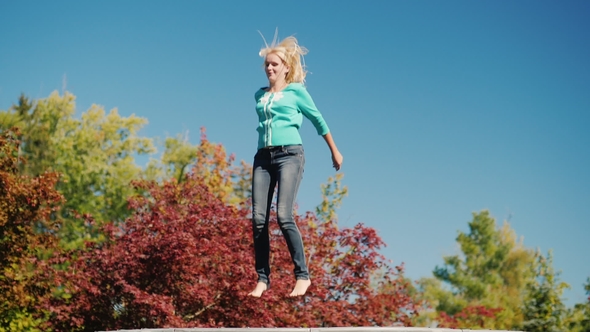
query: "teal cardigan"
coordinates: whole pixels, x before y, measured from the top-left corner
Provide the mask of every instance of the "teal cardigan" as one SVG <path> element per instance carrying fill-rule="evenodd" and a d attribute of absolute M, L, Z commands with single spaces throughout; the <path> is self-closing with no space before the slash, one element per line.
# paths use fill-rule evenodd
<path fill-rule="evenodd" d="M 303 144 L 299 132 L 304 116 L 309 119 L 317 130 L 318 135 L 324 135 L 329 133 L 329 129 L 321 114 L 316 107 L 311 97 L 302 83 L 290 83 L 286 88 L 279 92 L 273 93 L 265 91 L 265 87 L 260 89 L 255 93 L 256 106 L 259 122 L 257 130 L 259 134 L 258 145 L 258 149 L 270 146 L 292 145 Z"/>

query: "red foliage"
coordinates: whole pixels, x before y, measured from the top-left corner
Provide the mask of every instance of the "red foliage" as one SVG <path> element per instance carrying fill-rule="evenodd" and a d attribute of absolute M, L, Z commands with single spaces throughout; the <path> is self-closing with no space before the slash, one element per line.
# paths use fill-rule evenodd
<path fill-rule="evenodd" d="M 480 305 L 478 306 L 468 306 L 464 308 L 458 313 L 452 316 L 444 312 L 439 312 L 439 327 L 458 329 L 470 328 L 484 328 L 485 327 L 486 320 L 493 320 L 496 318 L 496 314 L 502 311 L 502 308 L 490 308 Z"/>
<path fill-rule="evenodd" d="M 35 177 L 31 177 L 20 174 L 18 170 L 19 163 L 25 162 L 18 156 L 20 142 L 17 138 L 19 134 L 17 128 L 0 134 L 0 270 L 3 274 L 0 278 L 0 317 L 17 312 L 25 312 L 32 313 L 37 298 L 44 296 L 51 290 L 51 281 L 43 278 L 43 273 L 46 269 L 45 261 L 39 259 L 52 253 L 58 247 L 58 240 L 55 235 L 58 225 L 54 213 L 64 198 L 54 189 L 59 177 L 57 173 L 45 173 Z M 6 320 L 0 319 L 0 330 Z"/>
<path fill-rule="evenodd" d="M 225 204 L 208 191 L 197 176 L 189 176 L 183 183 L 170 182 L 160 185 L 143 182 L 135 184 L 149 194 L 133 198 L 129 204 L 135 213 L 119 228 L 110 225 L 105 228 L 108 240 L 102 244 L 88 243 L 88 251 L 60 258 L 71 261 L 70 269 L 58 273 L 58 283 L 73 296 L 68 300 L 55 298 L 45 303 L 45 308 L 52 311 L 51 327 L 57 331 L 122 329 L 127 328 L 204 327 L 312 327 L 335 326 L 387 326 L 395 323 L 410 324 L 410 316 L 417 311 L 401 275 L 401 268 L 391 269 L 378 250 L 384 244 L 373 229 L 360 225 L 350 229 L 338 229 L 334 222 L 325 222 L 319 227 L 310 227 L 320 223 L 312 213 L 297 217 L 308 254 L 312 285 L 304 297 L 292 299 L 287 296 L 294 285 L 291 258 L 275 221 L 271 223 L 271 245 L 272 287 L 259 299 L 246 296 L 257 283 L 254 269 L 251 224 L 248 209 L 244 206 L 238 208 Z M 380 287 L 393 290 L 387 293 L 378 291 Z"/>

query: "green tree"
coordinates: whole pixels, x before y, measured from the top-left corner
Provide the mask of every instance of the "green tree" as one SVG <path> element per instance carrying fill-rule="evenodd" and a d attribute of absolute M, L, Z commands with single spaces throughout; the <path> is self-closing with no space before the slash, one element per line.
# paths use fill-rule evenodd
<path fill-rule="evenodd" d="M 319 219 L 325 222 L 331 221 L 337 219 L 336 211 L 341 205 L 343 200 L 348 194 L 348 188 L 342 184 L 343 173 L 339 173 L 333 177 L 329 177 L 326 183 L 321 185 L 322 197 L 322 202 L 316 207 L 315 212 Z"/>
<path fill-rule="evenodd" d="M 146 178 L 152 180 L 161 181 L 172 178 L 181 183 L 196 161 L 197 153 L 199 147 L 190 143 L 188 139 L 188 131 L 184 135 L 179 134 L 175 137 L 169 137 L 165 139 L 164 144 L 165 149 L 160 159 L 151 159 L 146 168 Z"/>
<path fill-rule="evenodd" d="M 193 145 L 189 140 L 188 133 L 174 137 L 165 138 L 165 149 L 160 160 L 152 159 L 148 164 L 145 178 L 151 180 L 162 182 L 172 178 L 181 183 L 191 174 L 195 174 L 201 177 L 212 193 L 227 203 L 236 204 L 244 203 L 251 195 L 251 166 L 243 161 L 238 165 L 234 165 L 235 156 L 226 152 L 222 144 L 209 141 L 207 137 L 205 128 L 201 128 L 199 144 Z"/>
<path fill-rule="evenodd" d="M 535 268 L 537 277 L 527 286 L 528 290 L 528 295 L 523 307 L 524 316 L 523 329 L 529 332 L 557 332 L 565 330 L 564 320 L 566 315 L 566 308 L 561 299 L 564 289 L 569 288 L 567 283 L 559 281 L 559 273 L 554 271 L 552 264 L 553 262 L 551 250 L 546 257 L 539 252 L 536 253 L 536 261 Z"/>
<path fill-rule="evenodd" d="M 567 314 L 566 325 L 571 332 L 590 332 L 590 277 L 588 277 L 584 286 L 587 298 L 585 303 L 579 303 L 575 304 L 573 308 L 569 309 Z"/>
<path fill-rule="evenodd" d="M 106 221 L 120 222 L 130 215 L 126 202 L 135 193 L 129 182 L 140 178 L 163 181 L 173 178 L 181 183 L 190 172 L 200 175 L 213 193 L 224 201 L 236 204 L 245 202 L 250 196 L 251 167 L 243 162 L 237 166 L 233 165 L 235 157 L 226 153 L 224 147 L 207 139 L 204 128 L 201 128 L 200 142 L 196 145 L 189 143 L 188 134 L 165 138 L 161 159 L 152 159 L 144 169 L 135 163 L 135 156 L 155 154 L 154 139 L 139 136 L 139 130 L 147 123 L 146 119 L 134 116 L 121 117 L 115 108 L 107 114 L 102 107 L 94 105 L 76 119 L 75 96 L 69 93 L 62 95 L 54 92 L 47 98 L 33 102 L 23 95 L 8 111 L 0 111 L 0 131 L 16 126 L 21 129 L 21 144 L 20 153 L 29 161 L 21 166 L 21 171 L 32 176 L 38 175 L 49 169 L 63 174 L 57 188 L 67 200 L 62 211 L 64 223 L 60 233 L 67 247 L 73 248 L 81 245 L 83 239 L 101 237 L 97 227 Z M 96 226 L 86 227 L 75 214 L 91 214 L 96 221 Z"/>
<path fill-rule="evenodd" d="M 10 126 L 15 125 L 22 129 L 21 139 L 23 143 L 20 152 L 28 161 L 22 165 L 22 171 L 32 176 L 38 175 L 47 170 L 58 172 L 62 175 L 57 187 L 66 199 L 62 212 L 64 219 L 60 232 L 63 241 L 69 248 L 81 245 L 82 239 L 99 236 L 94 229 L 86 226 L 71 211 L 82 214 L 92 214 L 98 224 L 108 221 L 123 221 L 130 213 L 127 207 L 127 200 L 134 192 L 130 182 L 140 177 L 142 170 L 135 162 L 134 157 L 155 152 L 152 140 L 138 135 L 139 131 L 148 120 L 134 116 L 121 117 L 115 108 L 107 114 L 102 107 L 94 105 L 78 119 L 74 118 L 75 112 L 75 97 L 68 92 L 61 96 L 56 91 L 47 98 L 38 100 L 34 103 L 22 96 L 17 104 L 7 111 L 0 113 L 0 129 L 5 130 Z"/>
<path fill-rule="evenodd" d="M 510 329 L 521 325 L 522 319 L 521 305 L 526 292 L 526 286 L 535 274 L 531 267 L 534 260 L 534 252 L 524 247 L 523 242 L 519 241 L 508 223 L 498 229 L 495 219 L 490 216 L 486 210 L 473 214 L 473 219 L 469 224 L 469 233 L 460 232 L 456 240 L 461 250 L 461 255 L 446 256 L 442 267 L 436 267 L 433 273 L 438 282 L 426 280 L 421 281 L 423 295 L 426 301 L 430 302 L 435 311 L 425 315 L 436 321 L 442 314 L 446 317 L 470 317 L 473 313 L 486 311 L 496 318 L 483 321 L 483 325 L 471 325 L 474 321 L 470 319 L 464 320 L 462 328 Z"/>
<path fill-rule="evenodd" d="M 72 104 L 69 103 L 67 99 L 60 101 L 60 105 L 51 111 L 47 111 L 46 104 L 37 105 L 24 95 L 21 95 L 17 104 L 12 106 L 10 110 L 0 112 L 0 130 L 6 131 L 14 127 L 19 128 L 19 138 L 21 142 L 19 147 L 20 155 L 27 157 L 27 163 L 20 163 L 19 168 L 27 174 L 34 176 L 41 174 L 52 167 L 56 159 L 56 152 L 51 137 L 53 137 L 59 122 L 68 117 L 73 111 Z"/>

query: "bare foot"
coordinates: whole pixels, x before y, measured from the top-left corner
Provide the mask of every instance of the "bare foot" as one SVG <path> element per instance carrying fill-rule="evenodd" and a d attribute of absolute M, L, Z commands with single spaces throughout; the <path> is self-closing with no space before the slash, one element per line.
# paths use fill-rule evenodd
<path fill-rule="evenodd" d="M 295 286 L 293 290 L 289 296 L 292 297 L 301 296 L 305 294 L 307 289 L 311 285 L 311 281 L 309 280 L 297 280 Z"/>
<path fill-rule="evenodd" d="M 248 294 L 248 296 L 257 297 L 261 297 L 262 293 L 267 290 L 267 284 L 263 282 L 259 281 L 256 286 L 254 290 Z"/>

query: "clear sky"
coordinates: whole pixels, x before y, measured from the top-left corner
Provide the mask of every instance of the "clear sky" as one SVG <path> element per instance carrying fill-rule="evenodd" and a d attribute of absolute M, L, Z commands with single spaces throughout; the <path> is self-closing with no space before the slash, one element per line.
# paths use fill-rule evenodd
<path fill-rule="evenodd" d="M 350 192 L 338 214 L 343 227 L 362 222 L 376 229 L 388 245 L 382 252 L 396 264 L 404 261 L 409 278 L 429 276 L 436 265 L 442 265 L 442 256 L 459 253 L 455 240 L 458 230 L 466 231 L 473 212 L 488 209 L 500 225 L 506 219 L 528 247 L 554 251 L 554 266 L 572 287 L 566 294 L 568 304 L 585 301 L 582 285 L 590 272 L 590 1 L 493 0 L 463 1 L 5 1 L 0 1 L 0 110 L 8 109 L 22 92 L 33 98 L 45 98 L 53 91 L 67 90 L 77 96 L 78 115 L 95 103 L 127 116 L 133 114 L 149 119 L 142 135 L 162 138 L 188 131 L 192 142 L 198 143 L 200 126 L 206 126 L 208 137 L 247 162 L 252 162 L 257 140 L 253 93 L 267 83 L 258 52 L 264 44 L 258 30 L 271 40 L 277 27 L 281 38 L 294 34 L 310 51 L 306 58 L 308 90 L 323 114 L 344 157 L 342 172 Z M 307 164 L 298 199 L 301 210 L 312 210 L 320 201 L 320 185 L 333 173 L 329 150 L 308 121 L 302 128 Z"/>

